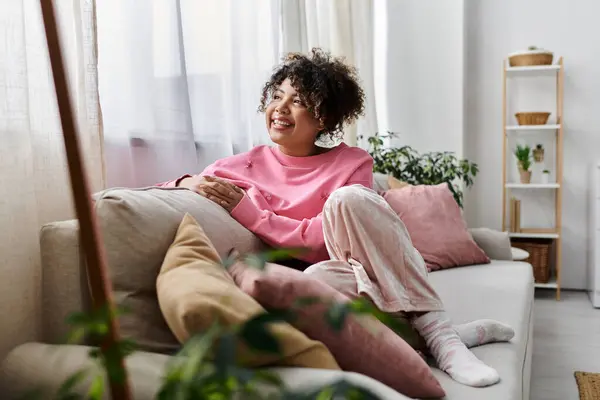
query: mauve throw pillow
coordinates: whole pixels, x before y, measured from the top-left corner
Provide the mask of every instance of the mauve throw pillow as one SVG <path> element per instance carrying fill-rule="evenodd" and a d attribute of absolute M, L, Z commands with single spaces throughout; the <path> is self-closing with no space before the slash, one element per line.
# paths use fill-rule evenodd
<path fill-rule="evenodd" d="M 411 237 L 414 247 L 421 253 L 429 271 L 469 265 L 490 263 L 490 259 L 480 247 L 476 244 L 468 230 L 460 209 L 447 185 L 444 183 L 436 185 L 426 185 L 408 186 L 401 189 L 392 189 L 383 194 L 386 200 L 404 223 Z"/>
<path fill-rule="evenodd" d="M 406 396 L 418 398 L 441 398 L 446 394 L 429 367 L 417 352 L 392 330 L 372 316 L 349 315 L 340 331 L 333 330 L 325 318 L 326 303 L 348 301 L 347 297 L 325 283 L 299 271 L 269 263 L 263 271 L 238 263 L 229 270 L 237 285 L 245 292 L 254 298 L 264 307 L 274 309 L 288 309 L 294 305 L 297 299 L 305 297 L 322 299 L 320 303 L 302 307 L 297 318 L 290 323 L 311 338 L 324 343 L 343 370 L 360 373 L 383 383 Z"/>

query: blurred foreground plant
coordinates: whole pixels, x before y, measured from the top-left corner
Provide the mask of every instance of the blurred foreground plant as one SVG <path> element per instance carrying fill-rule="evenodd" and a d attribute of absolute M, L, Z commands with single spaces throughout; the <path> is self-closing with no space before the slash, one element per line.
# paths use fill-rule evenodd
<path fill-rule="evenodd" d="M 300 308 L 322 301 L 315 298 L 300 298 L 291 310 L 273 310 L 257 315 L 240 325 L 227 327 L 215 322 L 207 331 L 199 333 L 186 342 L 169 363 L 164 375 L 162 384 L 156 398 L 160 400 L 222 400 L 245 399 L 292 400 L 326 400 L 335 399 L 370 400 L 380 398 L 366 389 L 357 387 L 344 380 L 332 384 L 302 392 L 290 391 L 277 375 L 266 370 L 240 367 L 236 362 L 236 345 L 238 338 L 255 351 L 280 353 L 280 345 L 268 329 L 270 324 L 280 322 L 293 322 Z M 135 343 L 128 340 L 123 340 L 104 354 L 94 347 L 89 352 L 89 356 L 100 368 L 81 369 L 65 380 L 53 399 L 58 400 L 77 400 L 82 399 L 99 400 L 105 397 L 105 376 L 110 380 L 123 378 L 117 373 L 120 360 L 124 359 L 136 351 Z M 376 308 L 367 299 L 359 298 L 345 303 L 329 302 L 324 316 L 333 330 L 341 330 L 348 316 L 352 314 L 371 314 L 401 335 L 407 332 L 407 325 Z M 108 309 L 93 313 L 75 313 L 67 319 L 72 328 L 69 338 L 69 343 L 78 343 L 84 337 L 98 344 L 108 332 L 109 316 Z M 223 267 L 228 268 L 239 260 L 255 268 L 264 269 L 267 263 L 281 260 L 297 255 L 300 250 L 295 249 L 279 250 L 230 257 L 223 262 Z M 91 376 L 91 383 L 84 395 L 79 394 L 81 387 Z M 117 310 L 121 313 L 127 310 Z"/>

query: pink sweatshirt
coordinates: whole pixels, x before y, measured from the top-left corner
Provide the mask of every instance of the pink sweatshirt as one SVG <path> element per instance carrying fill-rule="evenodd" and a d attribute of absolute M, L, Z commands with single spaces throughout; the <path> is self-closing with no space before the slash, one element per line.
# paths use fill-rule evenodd
<path fill-rule="evenodd" d="M 373 159 L 365 150 L 342 143 L 329 152 L 309 157 L 294 157 L 283 154 L 277 147 L 258 146 L 247 152 L 222 159 L 207 167 L 200 176 L 213 175 L 229 181 L 245 190 L 246 195 L 234 209 L 231 214 L 238 222 L 273 247 L 308 247 L 313 251 L 301 258 L 305 261 L 315 263 L 329 258 L 325 246 L 322 225 L 322 212 L 324 204 L 330 193 L 341 187 L 353 184 L 358 184 L 373 188 Z M 172 187 L 184 177 L 158 185 L 165 187 Z"/>

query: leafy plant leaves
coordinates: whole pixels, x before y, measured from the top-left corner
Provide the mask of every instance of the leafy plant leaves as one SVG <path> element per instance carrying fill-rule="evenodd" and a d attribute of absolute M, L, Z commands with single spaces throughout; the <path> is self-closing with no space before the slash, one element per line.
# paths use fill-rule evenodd
<path fill-rule="evenodd" d="M 267 263 L 271 263 L 297 257 L 307 252 L 307 248 L 282 248 L 278 249 L 271 249 L 261 252 L 246 254 L 242 255 L 236 254 L 232 254 L 223 261 L 223 266 L 227 269 L 234 265 L 238 261 L 244 262 L 248 266 L 263 270 Z"/>
<path fill-rule="evenodd" d="M 243 324 L 240 329 L 239 334 L 240 338 L 245 341 L 249 347 L 255 350 L 270 353 L 281 354 L 281 348 L 278 341 L 269 329 L 269 324 L 283 320 L 280 315 L 268 313 L 264 313 L 257 316 Z"/>
<path fill-rule="evenodd" d="M 368 137 L 369 153 L 374 161 L 373 171 L 392 176 L 411 185 L 436 185 L 446 182 L 458 204 L 462 208 L 463 193 L 462 185 L 468 188 L 474 184 L 474 178 L 478 172 L 478 165 L 463 159 L 458 159 L 453 152 L 432 152 L 421 154 L 409 146 L 404 146 L 397 148 L 384 147 L 385 139 L 394 139 L 398 135 L 390 131 L 383 135 L 376 132 L 374 136 Z"/>
<path fill-rule="evenodd" d="M 340 331 L 342 328 L 350 311 L 351 303 L 345 303 L 337 302 L 330 305 L 327 310 L 325 314 L 325 319 L 335 331 Z"/>
<path fill-rule="evenodd" d="M 89 370 L 83 369 L 76 372 L 67 378 L 61 385 L 58 390 L 56 394 L 56 400 L 64 400 L 79 399 L 82 397 L 74 393 L 74 389 L 85 380 L 86 376 L 89 374 Z"/>

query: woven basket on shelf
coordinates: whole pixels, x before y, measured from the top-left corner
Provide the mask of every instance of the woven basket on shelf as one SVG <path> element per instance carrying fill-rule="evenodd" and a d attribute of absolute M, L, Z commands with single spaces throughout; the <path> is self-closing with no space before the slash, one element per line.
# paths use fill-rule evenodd
<path fill-rule="evenodd" d="M 540 52 L 536 53 L 529 53 L 514 55 L 509 58 L 509 63 L 511 67 L 524 66 L 549 65 L 551 65 L 553 61 L 553 53 L 547 52 Z"/>
<path fill-rule="evenodd" d="M 515 116 L 519 125 L 545 125 L 547 122 L 551 113 L 547 112 L 520 112 L 515 114 Z"/>
<path fill-rule="evenodd" d="M 512 244 L 513 247 L 519 248 L 528 252 L 530 257 L 523 261 L 529 263 L 533 266 L 534 279 L 536 283 L 548 283 L 550 279 L 550 266 L 549 262 L 550 258 L 550 249 L 552 244 L 551 240 L 540 239 L 538 240 L 528 239 L 530 240 L 524 240 L 514 241 Z"/>

